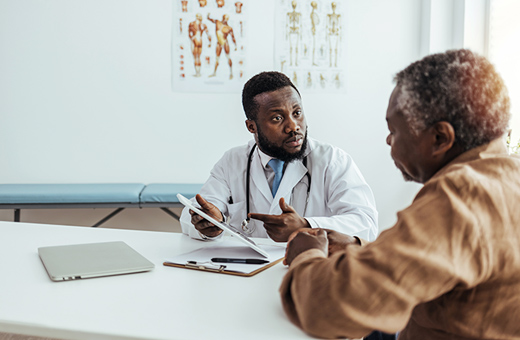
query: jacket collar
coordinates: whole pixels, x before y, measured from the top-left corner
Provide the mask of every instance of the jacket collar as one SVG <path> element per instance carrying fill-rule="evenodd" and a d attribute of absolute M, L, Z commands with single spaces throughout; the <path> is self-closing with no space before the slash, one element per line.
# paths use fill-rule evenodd
<path fill-rule="evenodd" d="M 471 161 L 480 159 L 493 158 L 499 156 L 506 156 L 508 155 L 505 143 L 501 137 L 484 144 L 469 150 L 461 154 L 441 168 L 437 173 L 436 172 L 429 181 L 443 175 L 449 171 L 452 166 L 459 164 L 466 163 Z"/>

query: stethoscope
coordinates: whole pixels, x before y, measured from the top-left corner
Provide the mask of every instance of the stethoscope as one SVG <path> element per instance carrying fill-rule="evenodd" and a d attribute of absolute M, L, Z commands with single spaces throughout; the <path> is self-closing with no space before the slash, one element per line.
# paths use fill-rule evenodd
<path fill-rule="evenodd" d="M 246 175 L 247 173 L 246 190 L 246 219 L 243 220 L 241 224 L 242 230 L 249 234 L 251 234 L 255 231 L 255 227 L 248 227 L 250 219 L 248 216 L 250 211 L 250 180 L 251 182 L 250 171 L 253 154 L 257 145 L 255 142 L 249 154 Z M 304 216 L 306 211 L 310 193 L 311 181 L 311 176 L 308 170 L 307 170 L 306 174 L 308 181 L 306 201 L 303 214 Z M 307 169 L 307 156 L 305 156 L 302 162 Z"/>

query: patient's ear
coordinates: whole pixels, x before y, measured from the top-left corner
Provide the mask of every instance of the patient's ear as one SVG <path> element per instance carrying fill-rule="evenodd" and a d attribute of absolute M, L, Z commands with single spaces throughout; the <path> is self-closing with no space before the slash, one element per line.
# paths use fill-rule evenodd
<path fill-rule="evenodd" d="M 257 132 L 256 125 L 255 121 L 247 119 L 245 122 L 247 128 L 250 133 L 255 134 Z"/>
<path fill-rule="evenodd" d="M 455 141 L 455 132 L 453 127 L 450 123 L 445 121 L 441 121 L 436 123 L 431 127 L 434 138 L 435 138 L 432 151 L 433 156 L 441 156 L 447 153 L 451 150 L 454 145 Z"/>

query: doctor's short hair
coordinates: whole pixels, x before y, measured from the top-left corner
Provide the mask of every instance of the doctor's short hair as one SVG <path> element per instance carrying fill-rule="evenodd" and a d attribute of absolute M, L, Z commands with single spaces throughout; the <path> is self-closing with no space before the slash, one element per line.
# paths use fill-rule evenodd
<path fill-rule="evenodd" d="M 297 88 L 285 74 L 274 71 L 270 71 L 268 72 L 263 72 L 256 75 L 249 79 L 244 86 L 242 93 L 242 102 L 245 114 L 248 120 L 256 121 L 258 110 L 258 104 L 254 98 L 258 95 L 267 92 L 271 92 L 289 86 L 293 87 L 301 98 L 301 96 Z"/>
<path fill-rule="evenodd" d="M 396 87 L 400 90 L 397 106 L 406 119 L 413 133 L 418 134 L 423 130 L 441 121 L 449 122 L 455 130 L 455 143 L 466 150 L 479 146 L 504 135 L 510 118 L 510 101 L 507 89 L 502 79 L 493 66 L 487 59 L 466 49 L 461 49 L 430 55 L 410 65 L 395 76 Z"/>

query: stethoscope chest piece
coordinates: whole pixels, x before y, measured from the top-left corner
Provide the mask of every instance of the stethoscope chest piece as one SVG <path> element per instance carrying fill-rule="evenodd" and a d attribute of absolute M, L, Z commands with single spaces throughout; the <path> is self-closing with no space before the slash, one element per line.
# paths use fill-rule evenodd
<path fill-rule="evenodd" d="M 255 229 L 255 225 L 253 224 L 250 225 L 249 222 L 249 218 L 247 218 L 243 220 L 241 224 L 241 227 L 243 231 L 251 235 L 254 231 Z"/>

